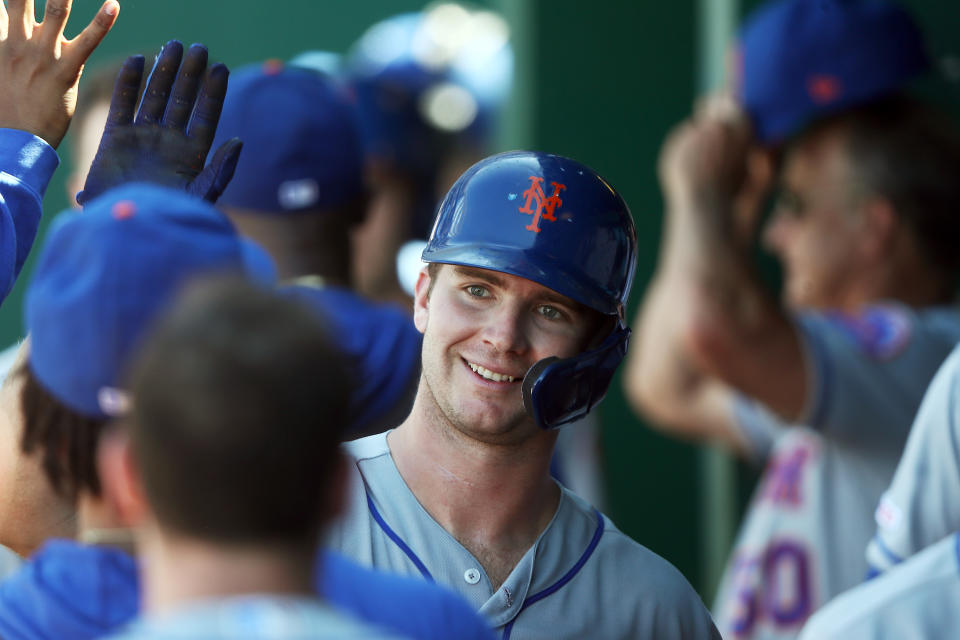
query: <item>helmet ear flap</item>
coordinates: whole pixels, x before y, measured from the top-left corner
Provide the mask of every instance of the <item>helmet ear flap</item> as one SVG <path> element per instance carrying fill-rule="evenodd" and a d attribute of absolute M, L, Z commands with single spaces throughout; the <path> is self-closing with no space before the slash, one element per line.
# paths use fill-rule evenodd
<path fill-rule="evenodd" d="M 533 390 L 547 369 L 554 363 L 560 361 L 560 357 L 552 356 L 538 361 L 528 370 L 524 377 L 521 385 L 523 404 L 526 411 L 531 416 L 536 418 L 534 407 Z"/>
<path fill-rule="evenodd" d="M 591 350 L 566 359 L 551 357 L 538 361 L 528 371 L 522 383 L 523 407 L 542 429 L 554 429 L 583 417 L 605 396 L 615 370 L 625 356 L 631 330 L 618 325 L 597 349 Z"/>

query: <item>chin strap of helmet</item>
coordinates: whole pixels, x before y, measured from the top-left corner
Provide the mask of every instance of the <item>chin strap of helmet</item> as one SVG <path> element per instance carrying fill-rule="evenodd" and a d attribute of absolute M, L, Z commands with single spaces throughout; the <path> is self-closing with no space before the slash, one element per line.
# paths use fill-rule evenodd
<path fill-rule="evenodd" d="M 605 396 L 614 372 L 626 354 L 631 329 L 618 325 L 598 348 L 564 359 L 549 357 L 535 363 L 527 372 L 522 382 L 523 403 L 526 410 L 542 429 L 554 429 L 583 417 Z"/>

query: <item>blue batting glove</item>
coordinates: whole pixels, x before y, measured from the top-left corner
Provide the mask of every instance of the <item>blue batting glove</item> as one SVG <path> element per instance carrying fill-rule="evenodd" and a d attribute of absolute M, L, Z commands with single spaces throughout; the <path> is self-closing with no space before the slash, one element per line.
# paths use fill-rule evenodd
<path fill-rule="evenodd" d="M 229 72 L 225 65 L 218 63 L 211 66 L 204 79 L 208 55 L 206 47 L 199 44 L 191 45 L 184 58 L 182 44 L 174 39 L 163 47 L 153 67 L 138 110 L 136 102 L 144 67 L 144 56 L 132 56 L 125 61 L 117 78 L 103 135 L 83 189 L 76 197 L 81 206 L 114 186 L 133 181 L 148 182 L 180 189 L 213 203 L 219 197 L 233 176 L 242 146 L 238 138 L 230 139 L 217 150 L 208 166 L 203 165 L 213 141 L 225 97 Z"/>

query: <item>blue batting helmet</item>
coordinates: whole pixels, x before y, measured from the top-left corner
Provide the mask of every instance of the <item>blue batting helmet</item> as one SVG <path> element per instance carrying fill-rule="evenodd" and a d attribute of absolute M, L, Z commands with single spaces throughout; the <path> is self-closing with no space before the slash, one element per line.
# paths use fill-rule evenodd
<path fill-rule="evenodd" d="M 463 265 L 498 271 L 532 280 L 603 314 L 616 318 L 616 326 L 598 347 L 568 359 L 548 358 L 535 364 L 523 378 L 524 406 L 542 428 L 554 428 L 584 416 L 605 394 L 613 374 L 625 354 L 630 331 L 625 322 L 625 309 L 636 266 L 637 242 L 635 226 L 626 203 L 606 181 L 585 165 L 570 159 L 546 153 L 517 151 L 494 155 L 475 164 L 458 179 L 441 203 L 431 237 L 422 255 L 424 262 Z"/>

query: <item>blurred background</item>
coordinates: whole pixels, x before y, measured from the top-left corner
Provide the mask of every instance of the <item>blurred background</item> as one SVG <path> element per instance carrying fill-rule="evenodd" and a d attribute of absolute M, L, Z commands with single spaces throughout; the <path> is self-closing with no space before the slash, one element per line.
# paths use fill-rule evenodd
<path fill-rule="evenodd" d="M 740 18 L 759 2 L 728 0 L 675 0 L 668 2 L 629 0 L 490 0 L 472 2 L 472 8 L 496 10 L 505 20 L 514 54 L 513 84 L 494 133 L 491 151 L 521 148 L 547 151 L 573 157 L 599 171 L 621 192 L 631 208 L 639 232 L 640 256 L 632 303 L 638 302 L 656 261 L 661 223 L 661 202 L 654 169 L 663 135 L 689 113 L 696 95 L 723 82 L 727 44 Z M 623 531 L 674 563 L 709 602 L 740 514 L 757 472 L 718 453 L 670 440 L 644 427 L 626 405 L 616 380 L 599 413 L 607 512 Z M 370 25 L 398 13 L 424 9 L 425 2 L 413 0 L 361 0 L 351 3 L 311 0 L 286 0 L 281 3 L 246 0 L 122 0 L 118 23 L 91 59 L 88 70 L 134 53 L 156 51 L 168 38 L 207 44 L 212 58 L 233 67 L 270 58 L 287 60 L 308 49 L 346 53 Z M 924 89 L 956 112 L 960 68 L 960 4 L 941 0 L 904 0 L 924 29 L 929 47 L 947 81 Z M 23 337 L 21 301 L 32 267 L 32 258 L 11 295 L 0 309 L 0 346 Z M 58 171 L 46 194 L 41 235 L 58 212 L 68 206 L 65 171 Z M 71 36 L 95 14 L 99 0 L 74 0 L 74 14 L 67 35 Z M 70 133 L 59 150 L 63 165 L 70 164 Z"/>

